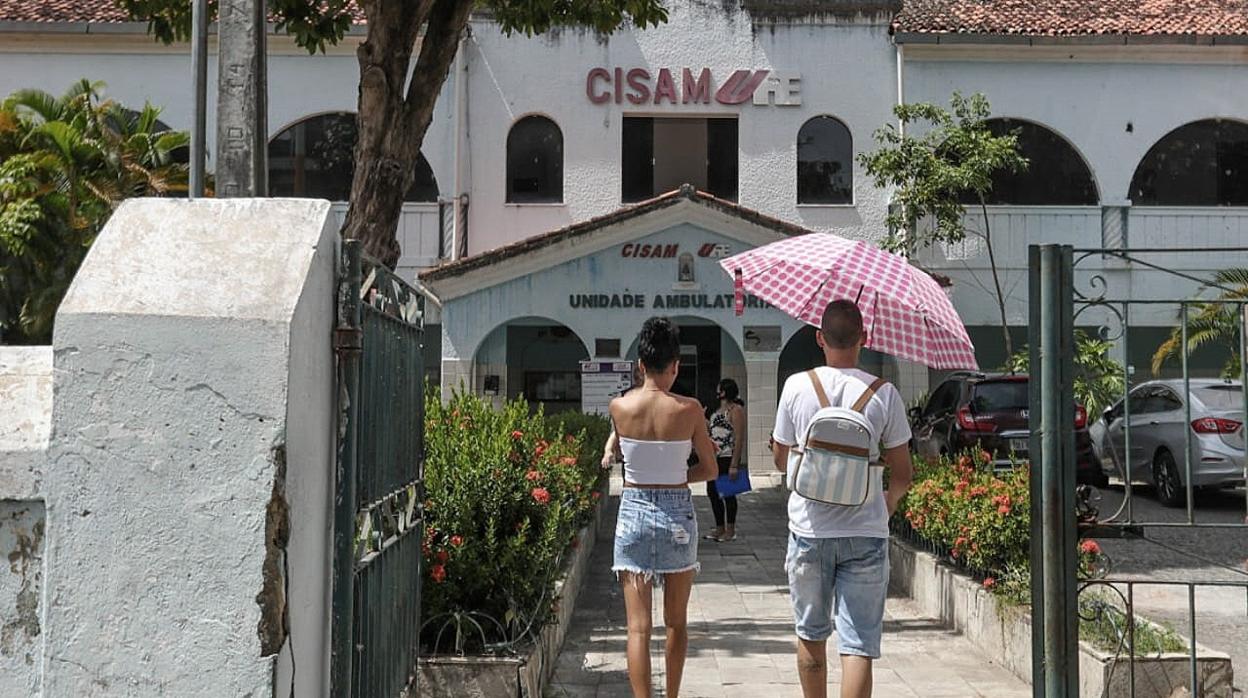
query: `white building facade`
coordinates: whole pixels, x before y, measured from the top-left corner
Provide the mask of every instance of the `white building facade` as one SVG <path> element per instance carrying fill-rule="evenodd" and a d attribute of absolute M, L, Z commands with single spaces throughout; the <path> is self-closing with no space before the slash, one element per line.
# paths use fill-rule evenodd
<path fill-rule="evenodd" d="M 824 233 L 874 240 L 884 238 L 891 192 L 875 187 L 858 162 L 900 101 L 947 103 L 953 91 L 986 94 L 1002 129 L 1019 131 L 1031 172 L 1000 185 L 988 210 L 1011 323 L 1022 333 L 1027 323 L 1026 252 L 1028 244 L 1060 241 L 1084 248 L 1228 247 L 1248 238 L 1248 27 L 1225 0 L 1159 4 L 1148 17 L 1131 8 L 1103 18 L 1089 4 L 1064 1 L 973 13 L 970 0 L 738 2 L 668 1 L 668 23 L 606 37 L 568 28 L 537 39 L 503 35 L 487 18 L 474 19 L 439 101 L 400 227 L 401 272 L 424 283 L 441 305 L 429 358 L 441 366 L 441 383 L 506 396 L 526 395 L 560 409 L 579 405 L 579 360 L 625 358 L 641 322 L 652 313 L 679 316 L 699 357 L 693 391 L 703 398 L 719 377 L 738 378 L 751 411 L 752 456 L 760 458 L 779 380 L 815 358 L 809 332 L 768 307 L 750 307 L 742 317 L 714 303 L 733 289 L 714 259 L 789 234 Z M 107 83 L 107 95 L 127 105 L 158 104 L 171 128 L 191 125 L 189 48 L 162 47 L 100 0 L 51 18 L 15 10 L 0 23 L 0 94 L 34 86 L 56 92 L 82 77 Z M 343 199 L 349 189 L 351 122 L 358 88 L 357 31 L 325 55 L 309 56 L 283 36 L 271 37 L 269 72 L 271 194 Z M 953 279 L 953 298 L 977 342 L 982 366 L 993 367 L 1004 359 L 984 247 L 973 235 L 963 244 L 927 250 L 922 263 Z M 1180 298 L 1196 289 L 1120 263 L 1099 270 L 1128 294 Z M 913 396 L 927 389 L 928 371 L 873 355 L 866 360 Z M 1175 322 L 1172 310 L 1135 318 L 1139 364 Z M 1189 254 L 1175 263 L 1194 276 L 1248 261 Z M 688 307 L 656 307 L 654 299 L 670 297 Z"/>

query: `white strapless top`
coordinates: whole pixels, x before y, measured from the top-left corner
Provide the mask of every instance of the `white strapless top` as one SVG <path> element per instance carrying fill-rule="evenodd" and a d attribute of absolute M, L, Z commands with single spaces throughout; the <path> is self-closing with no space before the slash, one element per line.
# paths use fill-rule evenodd
<path fill-rule="evenodd" d="M 651 441 L 620 437 L 619 444 L 623 457 L 624 480 L 628 482 L 645 485 L 676 485 L 685 484 L 688 478 L 687 465 L 692 448 L 691 440 L 669 441 Z"/>

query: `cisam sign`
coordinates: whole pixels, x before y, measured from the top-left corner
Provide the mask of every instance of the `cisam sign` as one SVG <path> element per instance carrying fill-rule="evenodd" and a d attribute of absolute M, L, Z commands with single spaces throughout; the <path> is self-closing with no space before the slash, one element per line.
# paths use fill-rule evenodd
<path fill-rule="evenodd" d="M 725 105 L 737 105 L 752 101 L 755 105 L 800 106 L 800 75 L 778 73 L 767 70 L 736 70 L 720 83 L 716 82 L 710 68 L 703 68 L 696 75 L 691 68 L 682 68 L 678 79 L 669 68 L 661 68 L 656 75 L 644 68 L 625 69 L 620 67 L 609 69 L 596 66 L 587 73 L 585 87 L 587 96 L 593 104 L 622 104 L 626 102 L 633 105 L 688 104 L 710 104 L 712 100 Z"/>

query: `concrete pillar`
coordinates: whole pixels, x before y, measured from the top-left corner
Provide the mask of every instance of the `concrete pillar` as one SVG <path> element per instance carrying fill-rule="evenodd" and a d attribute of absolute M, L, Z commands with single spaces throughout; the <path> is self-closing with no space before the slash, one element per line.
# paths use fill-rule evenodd
<path fill-rule="evenodd" d="M 779 365 L 779 352 L 766 353 L 750 353 L 746 355 L 745 366 L 748 384 L 747 411 L 748 433 L 748 458 L 752 473 L 771 474 L 774 470 L 771 454 L 766 448 L 773 429 L 780 386 L 776 384 Z"/>
<path fill-rule="evenodd" d="M 45 481 L 48 537 L 43 618 L 43 695 L 318 696 L 327 693 L 332 506 L 336 419 L 332 343 L 337 235 L 327 202 L 310 200 L 200 199 L 193 201 L 142 199 L 124 202 L 98 238 L 60 308 L 55 325 L 53 435 Z M 292 679 L 292 647 L 298 672 Z"/>

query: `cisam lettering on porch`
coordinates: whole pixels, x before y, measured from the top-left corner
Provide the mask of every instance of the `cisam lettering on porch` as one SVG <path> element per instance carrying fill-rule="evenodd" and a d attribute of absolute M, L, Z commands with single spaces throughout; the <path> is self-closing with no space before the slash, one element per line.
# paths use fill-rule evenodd
<path fill-rule="evenodd" d="M 585 89 L 588 99 L 595 104 L 609 103 L 638 105 L 685 104 L 711 104 L 713 100 L 722 105 L 737 105 L 749 102 L 762 106 L 801 106 L 800 75 L 795 73 L 780 73 L 769 70 L 736 70 L 720 83 L 716 82 L 710 68 L 703 68 L 697 72 L 687 66 L 676 73 L 670 68 L 660 68 L 656 74 L 645 68 L 597 67 L 587 71 Z"/>
<path fill-rule="evenodd" d="M 729 310 L 733 309 L 734 294 L 691 294 L 687 293 L 655 294 L 647 307 L 647 297 L 643 294 L 607 294 L 569 294 L 569 307 L 576 309 L 643 309 L 649 307 L 657 309 L 686 309 Z M 746 295 L 745 300 L 745 308 L 771 308 L 771 305 L 751 295 Z"/>

